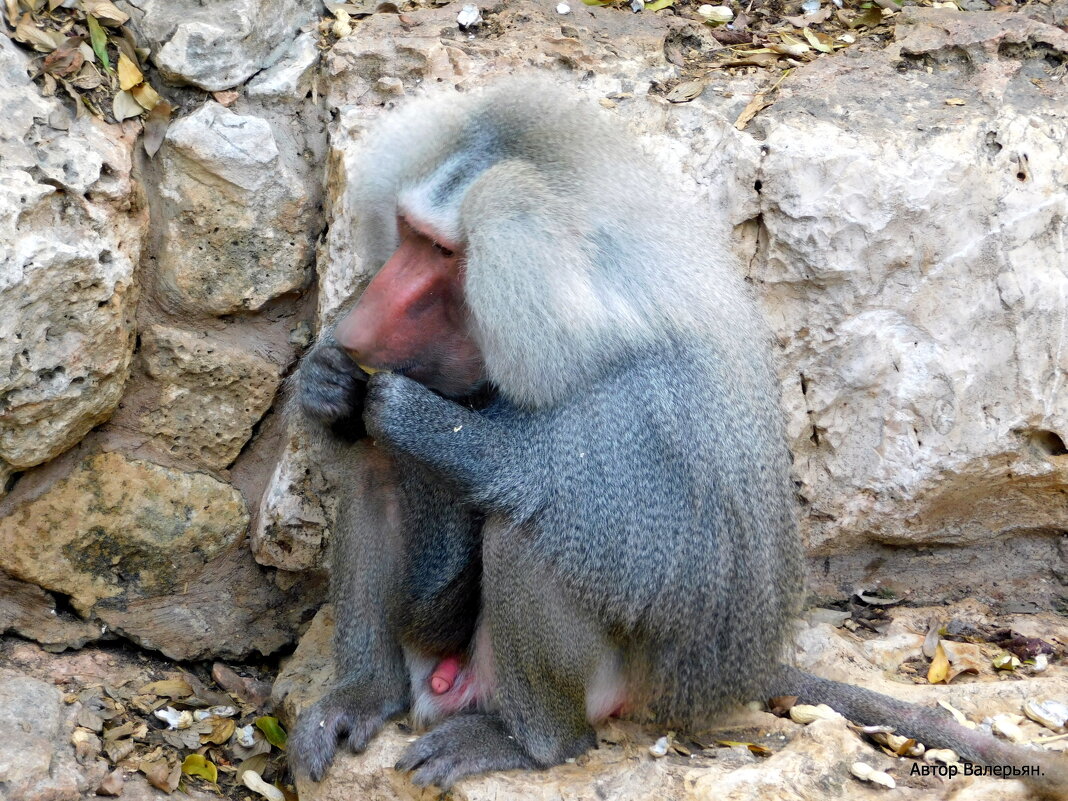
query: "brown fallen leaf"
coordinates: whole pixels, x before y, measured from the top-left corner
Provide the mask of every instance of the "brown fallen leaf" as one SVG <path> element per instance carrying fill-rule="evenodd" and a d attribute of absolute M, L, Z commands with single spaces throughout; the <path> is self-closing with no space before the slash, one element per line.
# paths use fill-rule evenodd
<path fill-rule="evenodd" d="M 177 763 L 171 764 L 164 757 L 154 761 L 140 763 L 139 770 L 143 773 L 150 784 L 168 794 L 173 793 L 178 786 L 181 776 L 181 765 Z"/>
<path fill-rule="evenodd" d="M 783 17 L 789 22 L 797 28 L 803 28 L 815 24 L 819 24 L 825 22 L 831 17 L 832 13 L 835 9 L 833 4 L 827 4 L 816 11 L 805 15 L 791 16 Z"/>
<path fill-rule="evenodd" d="M 178 699 L 193 695 L 193 690 L 189 683 L 183 678 L 175 678 L 161 680 L 149 683 L 140 688 L 137 692 L 140 694 L 163 696 L 173 699 Z"/>
<path fill-rule="evenodd" d="M 138 116 L 146 110 L 140 105 L 129 91 L 121 91 L 116 93 L 113 99 L 113 103 L 112 112 L 115 119 L 120 122 L 126 119 Z"/>
<path fill-rule="evenodd" d="M 30 13 L 25 13 L 17 23 L 13 36 L 15 40 L 29 45 L 39 52 L 49 53 L 62 45 L 66 37 L 58 32 L 41 28 Z"/>
<path fill-rule="evenodd" d="M 777 696 L 768 699 L 768 703 L 769 711 L 779 717 L 783 717 L 787 715 L 789 711 L 797 702 L 799 696 Z"/>
<path fill-rule="evenodd" d="M 753 42 L 753 33 L 748 30 L 734 30 L 726 27 L 712 28 L 711 33 L 712 37 L 722 44 L 728 45 L 741 44 L 747 44 Z"/>
<path fill-rule="evenodd" d="M 43 62 L 43 70 L 53 76 L 66 77 L 76 73 L 80 70 L 85 61 L 85 57 L 80 47 L 83 41 L 82 37 L 69 37 L 57 48 L 46 56 Z"/>
<path fill-rule="evenodd" d="M 706 84 L 700 80 L 689 80 L 676 85 L 667 93 L 666 98 L 669 102 L 676 103 L 682 103 L 689 102 L 700 96 L 703 92 Z"/>
<path fill-rule="evenodd" d="M 757 92 L 743 110 L 735 121 L 734 126 L 737 130 L 743 130 L 752 119 L 763 109 L 772 104 L 766 98 L 764 92 Z"/>
<path fill-rule="evenodd" d="M 200 735 L 200 740 L 202 744 L 214 743 L 212 744 L 222 745 L 229 741 L 236 729 L 236 722 L 231 718 L 212 718 L 207 722 L 210 722 L 212 727 L 210 732 Z"/>
<path fill-rule="evenodd" d="M 755 743 L 729 740 L 717 740 L 716 744 L 721 746 L 728 747 L 745 746 L 754 754 L 760 756 L 770 756 L 772 752 L 769 748 Z"/>
<path fill-rule="evenodd" d="M 146 153 L 150 158 L 154 156 L 161 146 L 166 134 L 174 107 L 165 100 L 161 100 L 144 118 L 144 130 L 142 141 Z"/>
<path fill-rule="evenodd" d="M 76 88 L 87 91 L 99 87 L 104 80 L 94 65 L 85 62 L 77 75 L 70 79 L 70 83 Z"/>

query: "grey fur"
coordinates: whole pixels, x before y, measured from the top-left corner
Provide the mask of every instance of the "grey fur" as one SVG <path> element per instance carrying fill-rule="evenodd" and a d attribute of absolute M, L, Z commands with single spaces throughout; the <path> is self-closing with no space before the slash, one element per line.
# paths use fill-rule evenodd
<path fill-rule="evenodd" d="M 303 716 L 290 747 L 294 766 L 319 777 L 332 757 L 337 733 L 348 727 L 359 750 L 376 727 L 409 703 L 398 683 L 395 643 L 422 653 L 446 652 L 469 635 L 461 602 L 439 615 L 420 593 L 427 588 L 459 587 L 481 575 L 481 612 L 493 649 L 498 694 L 490 708 L 453 717 L 414 745 L 398 767 L 416 770 L 415 781 L 447 786 L 464 775 L 494 769 L 549 766 L 581 753 L 596 742 L 586 714 L 586 695 L 608 666 L 618 666 L 631 714 L 690 729 L 709 723 L 730 704 L 799 686 L 877 713 L 877 696 L 778 667 L 801 593 L 802 571 L 790 471 L 768 334 L 728 251 L 704 234 L 696 215 L 604 115 L 547 83 L 511 79 L 474 95 L 415 102 L 387 119 L 367 144 L 367 173 L 359 189 L 361 244 L 374 268 L 395 248 L 397 203 L 431 222 L 445 237 L 467 244 L 465 290 L 475 336 L 485 358 L 493 400 L 478 410 L 442 397 L 402 375 L 378 374 L 369 383 L 364 420 L 371 436 L 395 458 L 405 532 L 394 546 L 406 553 L 407 573 L 374 543 L 370 555 L 342 542 L 336 568 L 342 689 Z M 302 391 L 314 417 L 322 390 L 312 381 Z M 420 626 L 405 622 L 405 606 L 421 603 Z"/>

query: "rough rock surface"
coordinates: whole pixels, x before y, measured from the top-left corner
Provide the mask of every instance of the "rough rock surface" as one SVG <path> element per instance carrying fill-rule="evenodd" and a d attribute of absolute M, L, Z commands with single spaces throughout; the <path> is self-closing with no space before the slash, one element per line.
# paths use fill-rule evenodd
<path fill-rule="evenodd" d="M 840 717 L 803 726 L 761 712 L 743 711 L 709 732 L 679 733 L 679 740 L 707 746 L 688 757 L 674 753 L 657 760 L 647 750 L 666 731 L 613 720 L 599 729 L 599 748 L 575 761 L 540 773 L 508 772 L 462 781 L 452 791 L 459 801 L 486 801 L 502 798 L 633 801 L 665 797 L 682 801 L 793 801 L 891 799 L 901 801 L 968 798 L 995 801 L 1026 801 L 1031 797 L 1020 782 L 957 776 L 950 780 L 911 775 L 912 759 L 891 759 L 854 733 Z M 920 655 L 926 622 L 933 616 L 951 616 L 957 621 L 990 622 L 990 609 L 972 602 L 949 609 L 897 609 L 891 630 L 870 640 L 824 623 L 818 609 L 798 629 L 797 664 L 821 675 L 846 680 L 917 703 L 932 704 L 943 698 L 977 722 L 997 713 L 1018 713 L 1025 699 L 1061 698 L 1068 690 L 1068 668 L 1053 667 L 1035 677 L 998 681 L 988 661 L 979 680 L 957 679 L 950 687 L 909 683 L 900 672 L 903 665 Z M 341 801 L 355 794 L 378 801 L 413 801 L 427 797 L 392 766 L 414 736 L 391 723 L 362 756 L 340 755 L 322 783 L 297 780 L 301 801 Z M 272 695 L 278 708 L 290 722 L 329 685 L 333 675 L 328 657 L 333 612 L 324 607 L 280 673 Z M 1068 625 L 1058 616 L 1018 616 L 997 621 L 1029 636 L 1039 635 L 1055 642 L 1068 642 Z M 899 784 L 896 792 L 865 784 L 853 777 L 849 768 L 857 760 L 890 773 Z M 764 760 L 742 748 L 716 747 L 717 740 L 760 743 L 775 753 Z"/>
<path fill-rule="evenodd" d="M 337 509 L 337 497 L 332 488 L 336 482 L 331 482 L 324 470 L 322 460 L 314 439 L 298 419 L 289 423 L 285 447 L 264 493 L 251 535 L 252 550 L 258 563 L 292 571 L 306 570 L 323 564 L 325 551 Z"/>
<path fill-rule="evenodd" d="M 132 599 L 121 605 L 102 605 L 96 610 L 99 617 L 109 628 L 143 647 L 156 650 L 175 660 L 196 660 L 213 658 L 242 659 L 255 654 L 269 656 L 295 641 L 297 634 L 313 615 L 326 594 L 326 582 L 322 572 L 309 571 L 296 578 L 257 565 L 246 548 L 236 546 L 207 564 L 176 592 Z"/>
<path fill-rule="evenodd" d="M 297 37 L 286 54 L 278 63 L 255 76 L 248 84 L 246 91 L 250 97 L 261 97 L 274 100 L 302 100 L 311 89 L 314 72 L 320 55 L 315 34 L 305 33 Z"/>
<path fill-rule="evenodd" d="M 318 5 L 297 0 L 228 0 L 207 4 L 191 0 L 137 0 L 117 4 L 132 16 L 133 23 L 153 52 L 153 59 L 166 79 L 177 84 L 191 84 L 210 91 L 227 89 L 242 83 L 257 72 L 278 60 L 299 28 L 310 20 Z"/>
<path fill-rule="evenodd" d="M 967 15 L 943 10 L 904 11 L 896 44 L 881 52 L 820 59 L 797 73 L 762 122 L 767 153 L 760 170 L 760 243 L 751 265 L 784 351 L 783 374 L 795 466 L 803 482 L 810 547 L 827 553 L 865 537 L 884 543 L 985 543 L 1009 533 L 1063 529 L 1068 481 L 1068 393 L 1061 390 L 1068 367 L 1068 267 L 1063 239 L 1068 212 L 1068 116 L 1063 84 L 1047 71 L 1043 53 L 1068 57 L 1068 34 L 1020 16 Z"/>
<path fill-rule="evenodd" d="M 285 165 L 269 124 L 261 117 L 237 114 L 213 101 L 171 125 L 160 153 L 163 175 L 160 191 L 163 211 L 163 245 L 158 256 L 160 288 L 166 300 L 180 308 L 216 315 L 259 309 L 272 298 L 301 289 L 308 280 L 314 228 L 308 195 L 301 181 Z"/>
<path fill-rule="evenodd" d="M 146 433 L 151 434 L 163 449 L 179 457 L 187 457 L 217 469 L 225 468 L 235 460 L 252 433 L 253 427 L 270 407 L 281 381 L 277 364 L 256 354 L 189 331 L 157 325 L 143 332 L 141 354 L 147 373 L 160 388 L 155 410 L 140 418 Z"/>
<path fill-rule="evenodd" d="M 110 452 L 88 458 L 41 496 L 16 508 L 0 527 L 0 566 L 17 578 L 69 595 L 75 608 L 84 614 L 104 598 L 132 599 L 175 592 L 200 568 L 237 540 L 248 526 L 248 513 L 240 494 L 228 485 L 202 473 L 184 473 Z"/>
<path fill-rule="evenodd" d="M 0 130 L 0 365 L 0 478 L 50 459 L 71 447 L 95 426 L 108 418 L 120 400 L 134 347 L 133 314 L 138 294 L 133 280 L 148 222 L 140 189 L 131 176 L 131 152 L 137 132 L 135 127 L 107 126 L 87 118 L 77 119 L 55 98 L 41 98 L 27 76 L 28 60 L 6 36 L 0 36 L 0 105 L 4 110 L 4 124 Z"/>
<path fill-rule="evenodd" d="M 0 669 L 0 728 L 5 734 L 0 740 L 0 797 L 14 801 L 76 801 L 94 790 L 107 771 L 105 763 L 99 762 L 80 767 L 69 739 L 79 705 L 64 706 L 60 690 L 50 684 L 6 669 Z"/>
<path fill-rule="evenodd" d="M 67 648 L 78 648 L 91 641 L 100 638 L 101 631 L 99 626 L 89 621 L 83 621 L 69 614 L 59 612 L 51 595 L 36 585 L 16 580 L 0 570 L 0 634 L 10 631 L 38 642 L 45 648 L 58 651 Z"/>

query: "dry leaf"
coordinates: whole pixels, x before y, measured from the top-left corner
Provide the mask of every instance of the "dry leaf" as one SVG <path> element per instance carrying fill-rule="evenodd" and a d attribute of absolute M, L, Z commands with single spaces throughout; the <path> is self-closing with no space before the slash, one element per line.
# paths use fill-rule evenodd
<path fill-rule="evenodd" d="M 138 116 L 144 112 L 144 108 L 140 105 L 130 92 L 126 91 L 121 91 L 115 94 L 113 101 L 113 115 L 118 122 L 129 118 Z"/>
<path fill-rule="evenodd" d="M 71 79 L 70 83 L 77 88 L 83 90 L 91 90 L 100 86 L 103 81 L 102 77 L 96 67 L 91 64 L 85 63 L 78 75 Z"/>
<path fill-rule="evenodd" d="M 186 756 L 182 764 L 181 771 L 189 775 L 198 776 L 214 784 L 218 782 L 218 773 L 216 765 L 201 754 L 194 753 Z"/>
<path fill-rule="evenodd" d="M 767 46 L 772 51 L 797 58 L 802 56 L 810 50 L 809 45 L 785 33 L 779 33 L 781 42 L 769 42 Z"/>
<path fill-rule="evenodd" d="M 130 59 L 125 53 L 120 52 L 118 57 L 117 70 L 121 90 L 129 90 L 143 81 L 144 77 L 141 71 L 135 62 Z"/>
<path fill-rule="evenodd" d="M 832 53 L 833 47 L 830 43 L 822 41 L 818 35 L 810 29 L 806 27 L 802 31 L 805 38 L 812 47 L 821 52 L 826 53 Z"/>
<path fill-rule="evenodd" d="M 154 682 L 147 684 L 138 690 L 138 694 L 143 694 L 167 697 L 167 698 L 176 699 L 184 698 L 193 694 L 193 690 L 189 683 L 183 678 L 177 678 L 175 679 L 167 679 Z"/>
<path fill-rule="evenodd" d="M 82 41 L 80 37 L 70 37 L 60 46 L 46 56 L 43 62 L 43 68 L 45 72 L 55 76 L 65 77 L 78 72 L 85 60 L 84 56 L 80 49 Z"/>
<path fill-rule="evenodd" d="M 212 726 L 211 731 L 206 734 L 201 734 L 200 739 L 202 744 L 212 743 L 219 745 L 223 745 L 229 740 L 236 730 L 236 722 L 231 718 L 214 718 L 209 720 Z"/>
<path fill-rule="evenodd" d="M 22 17 L 15 28 L 13 36 L 15 40 L 29 45 L 39 52 L 49 53 L 62 45 L 66 37 L 57 31 L 41 29 L 30 13 L 26 13 Z"/>
<path fill-rule="evenodd" d="M 669 102 L 676 103 L 682 103 L 691 101 L 700 96 L 703 92 L 705 87 L 705 82 L 698 80 L 690 80 L 678 84 L 666 94 L 666 98 Z"/>
<path fill-rule="evenodd" d="M 795 27 L 802 28 L 815 24 L 819 24 L 827 21 L 831 16 L 834 9 L 833 3 L 823 6 L 817 11 L 804 15 L 783 17 Z"/>
<path fill-rule="evenodd" d="M 731 747 L 744 746 L 750 750 L 753 754 L 760 756 L 770 756 L 772 752 L 769 748 L 755 743 L 729 740 L 717 740 L 715 744 L 726 747 Z"/>
<path fill-rule="evenodd" d="M 109 0 L 82 0 L 82 5 L 87 14 L 91 14 L 104 24 L 114 27 L 126 23 L 129 19 L 129 15 L 123 12 Z"/>
<path fill-rule="evenodd" d="M 881 23 L 883 19 L 881 9 L 873 5 L 855 17 L 852 21 L 852 26 L 857 26 L 874 27 Z"/>
<path fill-rule="evenodd" d="M 928 683 L 934 684 L 947 681 L 950 668 L 950 663 L 941 642 L 939 642 L 935 650 L 935 654 L 931 662 L 927 676 Z"/>
<path fill-rule="evenodd" d="M 144 130 L 142 141 L 146 153 L 151 159 L 159 149 L 165 137 L 174 108 L 168 101 L 162 100 L 144 117 Z"/>
<path fill-rule="evenodd" d="M 735 122 L 734 127 L 738 130 L 743 130 L 747 125 L 756 115 L 760 111 L 771 104 L 765 97 L 764 92 L 757 92 L 743 110 Z"/>
<path fill-rule="evenodd" d="M 159 759 L 152 762 L 142 762 L 138 768 L 144 774 L 151 785 L 169 794 L 177 788 L 181 777 L 181 766 L 176 763 L 172 766 L 166 759 Z"/>
<path fill-rule="evenodd" d="M 946 105 L 955 106 L 962 106 L 966 105 L 966 100 L 959 98 L 950 98 L 945 100 Z"/>
<path fill-rule="evenodd" d="M 129 91 L 138 104 L 146 110 L 150 111 L 156 107 L 161 101 L 161 97 L 149 83 L 145 82 L 134 87 Z"/>

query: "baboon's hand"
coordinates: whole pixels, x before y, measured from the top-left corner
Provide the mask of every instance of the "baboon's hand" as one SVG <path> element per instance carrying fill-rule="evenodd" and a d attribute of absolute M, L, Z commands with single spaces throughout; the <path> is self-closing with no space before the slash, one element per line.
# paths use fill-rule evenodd
<path fill-rule="evenodd" d="M 404 710 L 396 705 L 369 701 L 359 688 L 351 686 L 337 687 L 302 713 L 288 742 L 288 758 L 293 771 L 317 781 L 321 780 L 334 757 L 340 740 L 344 737 L 347 747 L 354 753 L 361 753 L 387 720 Z"/>
<path fill-rule="evenodd" d="M 377 373 L 369 381 L 364 410 L 364 421 L 367 431 L 376 441 L 406 450 L 409 440 L 416 441 L 425 437 L 425 432 L 432 427 L 440 428 L 444 423 L 443 411 L 449 407 L 460 408 L 438 396 L 421 384 L 403 375 L 388 373 Z"/>
<path fill-rule="evenodd" d="M 367 384 L 367 377 L 342 349 L 325 341 L 306 356 L 301 366 L 299 378 L 299 396 L 302 409 L 311 418 L 328 427 L 343 425 L 348 421 L 359 427 Z"/>
<path fill-rule="evenodd" d="M 460 714 L 447 720 L 429 733 L 421 737 L 408 748 L 396 765 L 398 771 L 415 771 L 411 781 L 420 786 L 435 785 L 446 791 L 457 781 L 467 776 L 486 772 L 513 769 L 534 769 L 539 767 L 509 734 L 502 721 L 495 714 Z"/>

